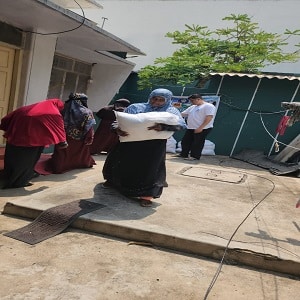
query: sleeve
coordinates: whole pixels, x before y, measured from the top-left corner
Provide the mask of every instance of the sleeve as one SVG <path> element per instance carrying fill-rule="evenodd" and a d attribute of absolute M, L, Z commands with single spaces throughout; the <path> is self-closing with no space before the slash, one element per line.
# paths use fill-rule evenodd
<path fill-rule="evenodd" d="M 181 115 L 184 117 L 188 116 L 189 110 L 189 108 L 186 109 L 181 112 Z"/>
<path fill-rule="evenodd" d="M 99 110 L 96 114 L 97 117 L 101 119 L 103 119 L 103 118 L 105 114 L 105 109 L 103 108 Z"/>
<path fill-rule="evenodd" d="M 136 104 L 132 104 L 127 107 L 124 111 L 125 112 L 131 114 L 136 114 L 140 113 L 145 112 L 145 104 L 143 103 L 138 103 Z"/>
<path fill-rule="evenodd" d="M 185 118 L 188 116 L 193 109 L 194 107 L 195 109 L 195 105 L 192 105 L 190 106 L 183 111 L 182 110 L 181 115 Z"/>
<path fill-rule="evenodd" d="M 181 125 L 169 125 L 161 123 L 158 123 L 158 125 L 160 125 L 162 129 L 162 131 L 173 131 L 171 132 L 179 131 L 183 129 Z"/>
<path fill-rule="evenodd" d="M 214 105 L 207 105 L 205 111 L 206 115 L 213 115 L 213 116 L 215 115 L 216 109 Z"/>

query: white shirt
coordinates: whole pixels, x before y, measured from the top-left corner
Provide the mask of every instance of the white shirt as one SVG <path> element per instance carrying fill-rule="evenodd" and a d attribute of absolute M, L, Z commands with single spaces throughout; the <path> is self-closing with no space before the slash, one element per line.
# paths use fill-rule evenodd
<path fill-rule="evenodd" d="M 182 112 L 182 116 L 187 118 L 187 128 L 190 129 L 197 129 L 204 121 L 206 117 L 206 116 L 210 115 L 215 116 L 216 109 L 214 105 L 210 103 L 204 102 L 206 103 L 196 106 L 198 105 L 192 105 Z M 212 118 L 212 120 L 202 129 L 213 128 L 214 118 Z"/>

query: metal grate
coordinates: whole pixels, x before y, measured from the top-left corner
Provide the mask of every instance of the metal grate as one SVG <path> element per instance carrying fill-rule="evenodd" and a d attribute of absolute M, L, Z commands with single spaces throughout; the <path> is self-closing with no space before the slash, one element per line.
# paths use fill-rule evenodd
<path fill-rule="evenodd" d="M 74 72 L 82 74 L 89 75 L 91 74 L 92 66 L 92 65 L 81 62 L 76 61 L 75 64 L 74 68 Z"/>
<path fill-rule="evenodd" d="M 53 64 L 53 68 L 57 68 L 59 69 L 71 71 L 73 70 L 73 66 L 74 62 L 73 60 L 68 58 L 56 55 L 55 54 Z"/>

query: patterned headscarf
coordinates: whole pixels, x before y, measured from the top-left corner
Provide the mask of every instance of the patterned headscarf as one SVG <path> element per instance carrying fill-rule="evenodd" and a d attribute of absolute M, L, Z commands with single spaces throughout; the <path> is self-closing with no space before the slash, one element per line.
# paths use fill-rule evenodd
<path fill-rule="evenodd" d="M 186 127 L 186 126 L 185 122 L 180 113 L 178 109 L 172 106 L 172 100 L 173 94 L 170 90 L 162 88 L 159 88 L 154 90 L 149 94 L 148 101 L 147 103 L 138 103 L 130 105 L 125 111 L 126 113 L 133 114 L 143 113 L 150 112 L 169 112 L 179 116 L 181 126 Z M 152 106 L 150 102 L 151 98 L 153 98 L 154 97 L 162 97 L 166 100 L 163 106 L 157 107 Z"/>
<path fill-rule="evenodd" d="M 93 113 L 87 106 L 87 101 L 88 97 L 82 93 L 74 93 L 76 94 L 71 93 L 68 100 L 65 103 L 64 109 L 62 113 L 64 120 L 66 135 L 76 140 L 83 140 L 85 136 L 90 129 L 96 122 L 94 118 Z"/>

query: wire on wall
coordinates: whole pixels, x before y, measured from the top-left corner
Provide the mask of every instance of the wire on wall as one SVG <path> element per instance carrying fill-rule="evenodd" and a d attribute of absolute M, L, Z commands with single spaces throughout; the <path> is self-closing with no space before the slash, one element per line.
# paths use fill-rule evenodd
<path fill-rule="evenodd" d="M 80 5 L 76 0 L 72 0 L 78 5 L 81 10 L 83 19 L 82 20 L 80 24 L 74 28 L 62 31 L 57 32 L 45 33 L 44 33 L 33 31 L 22 30 L 23 32 L 36 34 L 41 35 L 56 35 L 65 33 L 70 32 L 76 30 L 81 27 L 84 23 L 86 19 L 85 14 L 83 9 Z"/>

